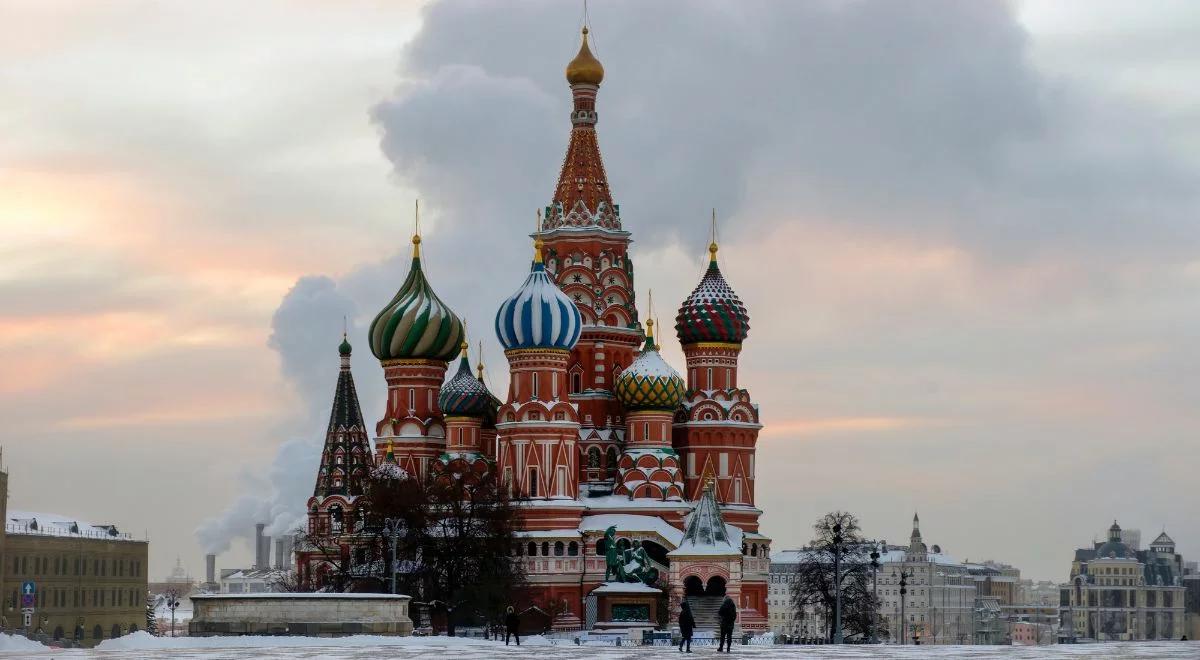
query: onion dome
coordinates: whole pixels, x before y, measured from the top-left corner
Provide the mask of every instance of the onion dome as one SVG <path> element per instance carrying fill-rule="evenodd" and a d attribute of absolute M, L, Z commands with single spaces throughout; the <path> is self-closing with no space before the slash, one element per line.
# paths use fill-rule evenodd
<path fill-rule="evenodd" d="M 646 344 L 642 351 L 627 368 L 622 371 L 615 384 L 614 392 L 625 407 L 632 410 L 645 409 L 674 410 L 680 404 L 685 392 L 685 384 L 681 376 L 662 358 L 654 341 L 653 332 L 653 320 L 648 320 Z"/>
<path fill-rule="evenodd" d="M 352 347 L 348 341 L 346 334 L 343 334 L 343 339 L 338 348 L 339 355 L 345 357 L 349 357 L 352 352 Z"/>
<path fill-rule="evenodd" d="M 741 344 L 747 336 L 749 328 L 749 316 L 742 302 L 721 274 L 716 260 L 717 246 L 715 241 L 709 245 L 710 259 L 708 268 L 699 284 L 681 305 L 676 321 L 677 336 L 683 345 L 705 342 L 715 342 Z"/>
<path fill-rule="evenodd" d="M 547 275 L 542 259 L 541 251 L 543 243 L 540 238 L 535 243 L 535 254 L 530 274 L 521 287 L 501 305 L 496 315 L 495 328 L 499 340 L 506 350 L 523 349 L 553 349 L 570 350 L 578 341 L 582 327 L 582 316 L 575 304 Z"/>
<path fill-rule="evenodd" d="M 490 409 L 492 396 L 483 383 L 472 372 L 467 353 L 468 345 L 464 341 L 461 345 L 461 356 L 457 371 L 453 377 L 442 386 L 438 399 L 439 406 L 445 416 L 485 417 Z"/>
<path fill-rule="evenodd" d="M 382 361 L 401 359 L 419 359 L 448 361 L 454 357 L 466 335 L 461 321 L 434 293 L 423 272 L 420 257 L 420 235 L 414 235 L 412 265 L 407 278 L 392 300 L 373 320 L 369 330 L 370 347 L 375 356 Z"/>
<path fill-rule="evenodd" d="M 586 26 L 582 28 L 582 40 L 579 52 L 573 60 L 566 67 L 566 78 L 569 84 L 583 83 L 587 84 L 598 85 L 602 82 L 604 75 L 603 67 L 590 51 L 587 38 L 588 30 Z"/>

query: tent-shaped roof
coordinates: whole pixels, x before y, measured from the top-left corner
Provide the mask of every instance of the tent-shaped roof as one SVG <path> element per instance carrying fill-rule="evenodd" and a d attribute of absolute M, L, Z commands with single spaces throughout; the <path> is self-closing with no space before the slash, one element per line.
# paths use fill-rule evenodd
<path fill-rule="evenodd" d="M 694 509 L 687 519 L 683 540 L 677 549 L 670 552 L 668 556 L 687 556 L 704 555 L 727 556 L 741 555 L 740 549 L 732 542 L 714 495 L 711 481 L 704 490 Z"/>

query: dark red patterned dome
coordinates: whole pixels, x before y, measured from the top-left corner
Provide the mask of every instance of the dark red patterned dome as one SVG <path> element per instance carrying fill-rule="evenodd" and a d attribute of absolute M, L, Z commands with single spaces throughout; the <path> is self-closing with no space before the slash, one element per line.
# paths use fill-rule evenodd
<path fill-rule="evenodd" d="M 749 333 L 749 316 L 743 304 L 721 274 L 715 258 L 716 243 L 709 246 L 711 258 L 708 268 L 699 284 L 682 304 L 676 319 L 677 336 L 683 345 L 705 342 L 742 343 Z"/>

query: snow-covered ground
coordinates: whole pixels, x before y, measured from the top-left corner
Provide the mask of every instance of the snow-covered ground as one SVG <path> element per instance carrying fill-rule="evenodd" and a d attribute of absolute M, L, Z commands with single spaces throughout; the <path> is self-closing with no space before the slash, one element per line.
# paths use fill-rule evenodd
<path fill-rule="evenodd" d="M 620 647 L 588 646 L 582 648 L 570 643 L 555 645 L 543 638 L 527 639 L 521 648 L 483 640 L 443 638 L 394 638 L 363 636 L 344 638 L 252 637 L 198 638 L 152 638 L 142 632 L 119 639 L 106 641 L 97 649 L 85 650 L 36 649 L 25 645 L 7 646 L 0 639 L 0 658 L 50 656 L 57 658 L 125 658 L 155 660 L 179 658 L 194 660 L 288 659 L 323 660 L 394 658 L 454 658 L 458 660 L 487 660 L 493 658 L 521 658 L 536 657 L 540 660 L 563 660 L 592 657 L 598 660 L 663 660 L 680 657 L 676 649 L 668 647 Z M 738 646 L 732 655 L 764 660 L 790 658 L 826 658 L 839 660 L 869 658 L 916 660 L 922 658 L 967 658 L 971 660 L 1006 659 L 1097 659 L 1101 660 L 1167 658 L 1191 659 L 1200 658 L 1200 642 L 1168 642 L 1035 647 L 944 646 L 898 647 L 889 646 L 863 647 Z M 695 649 L 692 657 L 717 657 L 713 647 Z"/>

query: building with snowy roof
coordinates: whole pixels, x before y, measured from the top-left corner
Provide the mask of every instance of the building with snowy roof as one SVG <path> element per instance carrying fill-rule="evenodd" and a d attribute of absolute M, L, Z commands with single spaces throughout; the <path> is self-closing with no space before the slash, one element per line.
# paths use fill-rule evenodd
<path fill-rule="evenodd" d="M 71 640 L 91 647 L 102 640 L 134 632 L 145 626 L 146 612 L 148 542 L 125 533 L 112 524 L 97 524 L 70 516 L 8 508 L 8 473 L 0 470 L 0 517 L 5 521 L 0 536 L 0 593 L 4 600 L 0 626 L 7 632 L 30 631 L 54 640 Z"/>

